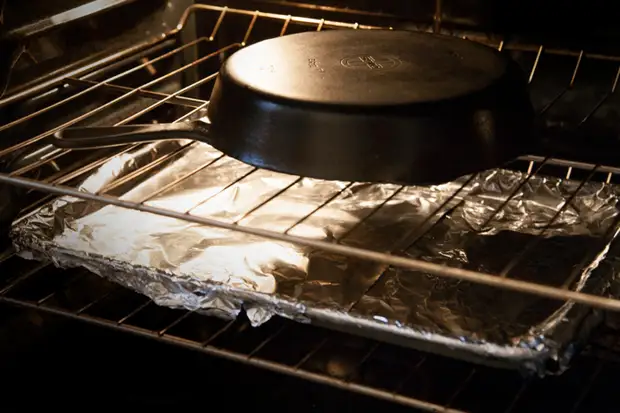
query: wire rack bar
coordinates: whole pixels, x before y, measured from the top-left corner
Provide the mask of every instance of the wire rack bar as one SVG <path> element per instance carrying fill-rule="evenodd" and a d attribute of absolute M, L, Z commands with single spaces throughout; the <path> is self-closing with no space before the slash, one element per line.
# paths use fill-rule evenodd
<path fill-rule="evenodd" d="M 502 277 L 507 277 L 509 272 L 517 266 L 522 259 L 540 243 L 542 239 L 542 235 L 548 231 L 556 220 L 560 217 L 562 213 L 571 203 L 587 182 L 589 182 L 599 166 L 596 166 L 591 169 L 587 177 L 580 182 L 578 186 L 563 203 L 562 205 L 541 230 L 538 232 L 537 237 L 526 244 L 525 248 L 515 255 L 507 265 L 501 270 L 500 275 Z"/>
<path fill-rule="evenodd" d="M 9 90 L 10 95 L 0 99 L 0 108 L 19 101 L 48 91 L 61 85 L 65 77 L 86 77 L 93 76 L 100 72 L 103 68 L 109 69 L 118 65 L 126 63 L 128 59 L 133 60 L 139 57 L 145 53 L 162 50 L 176 43 L 174 39 L 167 39 L 163 36 L 148 40 L 142 43 L 134 45 L 120 51 L 111 53 L 103 51 L 93 56 L 87 61 L 80 61 L 73 63 L 61 70 L 52 72 L 38 80 L 37 84 L 30 87 L 26 85 L 14 91 Z M 100 56 L 99 60 L 91 61 L 91 60 Z"/>
<path fill-rule="evenodd" d="M 357 16 L 362 16 L 394 18 L 398 16 L 389 13 L 377 12 L 348 8 L 343 8 L 331 6 L 305 3 L 279 0 L 258 0 L 258 2 L 263 3 L 287 6 L 292 6 L 298 8 L 321 11 L 324 12 L 332 12 L 344 14 L 349 14 Z"/>
<path fill-rule="evenodd" d="M 133 203 L 105 195 L 109 190 L 151 169 L 164 160 L 158 159 L 134 172 L 120 183 L 116 183 L 97 194 L 87 194 L 62 185 L 68 181 L 67 176 L 74 178 L 104 162 L 99 161 L 51 182 L 38 182 L 18 175 L 33 169 L 21 170 L 17 173 L 0 175 L 0 181 L 41 191 L 54 195 L 70 195 L 75 197 L 185 220 L 204 225 L 208 225 L 325 250 L 330 252 L 431 273 L 436 275 L 450 277 L 547 297 L 560 300 L 570 300 L 580 303 L 613 310 L 620 310 L 620 301 L 616 300 L 518 280 L 504 279 L 493 274 L 486 274 L 448 267 L 370 250 L 292 236 L 288 234 L 246 227 L 191 215 L 191 210 L 183 213 L 161 209 L 144 205 L 144 200 L 140 203 Z M 251 18 L 241 44 L 232 44 L 136 88 L 127 88 L 109 83 L 151 63 L 170 56 L 207 39 L 202 38 L 141 64 L 101 82 L 94 82 L 68 79 L 68 83 L 89 85 L 81 94 L 100 88 L 122 91 L 120 96 L 98 108 L 47 132 L 0 152 L 1 155 L 25 146 L 52 134 L 57 130 L 89 117 L 101 109 L 131 96 L 143 94 L 160 98 L 155 103 L 123 120 L 116 125 L 127 124 L 162 104 L 188 100 L 181 95 L 200 84 L 213 80 L 217 72 L 170 95 L 150 93 L 147 88 L 169 77 L 234 47 L 242 47 L 247 40 L 258 18 L 262 17 L 283 20 L 282 33 L 290 22 L 314 24 L 317 30 L 329 26 L 352 29 L 371 28 L 353 23 L 332 22 L 324 19 L 313 19 L 206 5 L 194 5 L 187 9 L 177 28 L 181 30 L 190 14 L 198 10 L 220 11 L 210 39 L 214 37 L 228 13 L 244 14 Z M 536 172 L 545 164 L 556 164 L 590 170 L 591 174 L 596 170 L 614 173 L 620 169 L 570 161 L 538 157 L 522 157 L 530 160 L 530 170 L 533 162 L 540 162 Z M 4 126 L 8 128 L 74 99 L 74 95 L 47 108 Z M 570 81 L 565 91 L 571 89 L 585 53 L 580 51 Z M 544 48 L 540 47 L 530 74 L 532 80 Z M 199 104 L 192 113 L 206 106 L 207 102 L 192 99 L 193 104 Z M 214 162 L 214 160 L 173 183 L 178 183 Z M 532 175 L 531 169 L 517 188 L 522 187 Z M 429 220 L 438 218 L 440 208 L 429 216 Z M 68 152 L 64 151 L 45 161 L 51 161 Z M 126 152 L 139 145 L 132 145 L 122 151 Z M 517 261 L 509 263 L 508 270 L 515 266 Z M 165 156 L 174 156 L 176 152 Z M 44 160 L 35 165 L 40 166 Z"/>
<path fill-rule="evenodd" d="M 353 247 L 256 228 L 227 223 L 212 219 L 187 214 L 119 199 L 115 197 L 85 193 L 65 186 L 47 184 L 23 177 L 13 177 L 4 173 L 0 173 L 0 181 L 5 183 L 62 196 L 69 196 L 123 208 L 136 210 L 176 219 L 184 220 L 192 223 L 225 229 L 265 238 L 322 250 L 332 253 L 354 258 L 372 261 L 416 271 L 423 271 L 434 275 L 457 279 L 520 292 L 538 295 L 553 299 L 574 302 L 615 311 L 620 311 L 620 300 L 557 288 L 535 283 L 500 277 L 496 275 L 455 268 L 405 257 L 387 254 L 363 248 Z M 620 227 L 614 233 L 620 232 Z"/>
<path fill-rule="evenodd" d="M 29 139 L 0 151 L 0 157 L 8 154 L 52 135 L 58 131 L 73 125 L 90 117 L 132 96 L 137 95 L 139 90 L 143 88 L 148 88 L 201 63 L 228 50 L 240 46 L 237 44 L 232 44 L 215 52 L 202 57 L 178 69 L 172 71 L 162 76 L 148 82 L 88 112 L 62 124 L 48 131 Z M 9 124 L 8 125 L 13 126 L 33 117 L 35 114 L 39 114 L 55 106 L 48 107 Z M 62 101 L 64 103 L 87 91 L 91 91 L 100 86 L 100 83 L 88 89 Z M 206 39 L 199 39 L 203 41 Z"/>
<path fill-rule="evenodd" d="M 41 181 L 43 182 L 57 185 L 66 183 L 96 169 L 110 160 L 115 157 L 144 145 L 144 143 L 130 145 L 119 151 L 115 151 L 110 155 L 105 157 L 101 157 L 93 162 L 88 162 L 83 166 L 68 173 L 62 174 L 54 178 Z M 105 193 L 148 171 L 168 159 L 178 154 L 195 143 L 193 142 L 182 146 L 173 152 L 156 159 L 124 177 L 105 186 L 98 193 Z M 52 195 L 50 194 L 23 208 L 22 214 L 25 214 L 33 210 L 51 199 Z M 171 123 L 182 122 L 206 107 L 207 101 L 201 106 L 197 107 Z M 140 202 L 145 202 L 149 199 L 166 190 L 173 186 L 169 184 L 155 192 L 154 194 L 150 194 L 148 198 Z M 213 160 L 194 172 L 196 173 L 208 166 L 216 160 Z M 188 175 L 175 181 L 175 184 L 177 184 L 191 175 Z M 10 176 L 16 176 L 12 172 Z"/>
<path fill-rule="evenodd" d="M 167 103 L 195 108 L 204 104 L 206 101 L 199 99 L 177 95 L 173 99 L 169 99 Z M 103 83 L 101 89 L 105 92 L 109 91 L 110 93 L 117 94 L 123 94 L 133 90 L 133 88 L 107 83 Z M 102 82 L 97 82 L 88 80 L 73 78 L 65 78 L 67 84 L 83 88 L 97 85 Z M 166 94 L 142 89 L 137 92 L 138 96 L 156 99 L 162 99 L 168 97 Z"/>
<path fill-rule="evenodd" d="M 12 146 L 0 152 L 0 157 L 4 153 L 9 153 L 27 146 L 27 143 L 34 143 L 49 136 L 66 125 L 71 125 L 88 118 L 94 115 L 105 108 L 129 98 L 141 92 L 143 88 L 149 87 L 185 70 L 207 60 L 228 49 L 237 46 L 233 44 L 201 58 L 196 61 L 136 88 L 125 88 L 129 90 L 119 97 L 93 110 L 70 121 L 66 122 L 62 125 L 28 140 Z M 147 107 L 115 124 L 115 126 L 123 125 L 132 121 L 166 103 L 173 103 L 179 96 L 205 83 L 210 82 L 215 78 L 216 74 L 204 78 L 169 95 L 163 95 L 164 97 Z M 71 150 L 57 150 L 52 155 L 33 163 L 10 173 L 14 176 L 26 173 L 71 152 Z M 194 109 L 192 113 L 196 112 L 196 109 L 203 109 L 208 102 L 203 102 Z M 106 83 L 98 83 L 88 89 L 93 90 Z M 64 101 L 71 100 L 70 97 Z"/>
<path fill-rule="evenodd" d="M 69 97 L 23 117 L 4 125 L 0 126 L 0 132 L 20 124 L 33 118 L 74 100 L 105 85 L 105 83 L 115 81 L 144 68 L 158 61 L 171 57 L 180 52 L 201 42 L 207 40 L 203 38 L 200 38 L 179 47 L 152 60 L 143 63 L 128 70 L 104 80 L 96 85 L 81 91 Z M 0 157 L 8 153 L 8 148 L 7 150 L 0 152 Z M 155 84 L 143 85 L 146 88 Z M 33 143 L 28 140 L 28 144 Z"/>
<path fill-rule="evenodd" d="M 549 288 L 554 288 L 540 285 L 517 281 L 511 281 L 503 286 L 506 288 L 516 289 L 523 292 L 529 291 L 530 292 L 534 292 L 551 297 L 567 299 L 571 299 L 570 294 L 571 292 L 563 290 L 564 295 L 553 295 L 558 293 L 559 289 L 551 290 L 546 290 Z M 191 85 L 169 96 L 167 96 L 162 99 L 141 112 L 130 117 L 120 122 L 119 124 L 127 123 L 141 115 L 149 110 L 175 98 L 179 95 L 190 89 L 196 85 Z M 614 301 L 601 301 L 600 297 L 583 295 L 580 293 L 573 293 L 577 295 L 577 301 L 597 305 L 601 305 L 606 308 L 615 307 L 611 303 Z M 252 16 L 251 20 L 246 30 L 244 37 L 243 45 L 248 39 L 254 25 L 257 19 L 261 12 L 256 11 L 254 12 L 245 12 L 245 14 Z M 367 259 L 375 259 L 387 264 L 390 264 L 390 260 L 386 261 L 385 258 L 386 254 L 382 257 L 369 255 L 370 249 L 365 251 L 353 251 L 354 256 L 359 256 L 364 257 Z M 444 275 L 455 277 L 463 279 L 462 277 L 468 277 L 472 275 L 472 274 L 459 274 L 449 271 L 453 270 L 446 267 L 442 269 L 438 267 L 433 271 L 437 271 L 440 273 L 445 273 Z M 572 74 L 571 80 L 565 91 L 571 89 L 575 81 L 576 75 L 579 68 L 583 52 L 582 52 L 577 60 L 577 62 Z M 222 22 L 226 13 L 229 9 L 225 8 L 221 8 L 221 11 L 214 28 L 212 34 L 211 38 L 213 38 Z M 134 177 L 139 175 L 145 171 L 147 171 L 153 167 L 158 163 L 157 159 L 153 165 L 147 165 L 143 167 L 131 174 L 131 176 L 123 180 L 123 183 Z M 473 278 L 480 282 L 486 283 L 492 285 L 497 285 L 497 280 L 493 280 L 489 278 Z M 535 62 L 531 72 L 530 79 L 532 79 L 536 69 L 539 57 L 543 50 L 540 48 Z M 287 15 L 284 20 L 284 24 L 282 32 L 284 32 L 286 27 L 289 22 L 294 20 Z M 317 30 L 320 30 L 327 22 L 323 19 L 317 21 Z M 541 163 L 536 170 L 537 172 L 542 166 L 551 161 L 548 157 L 543 159 L 541 159 Z M 520 184 L 518 188 L 522 187 L 529 179 L 532 175 L 530 172 Z M 123 96 L 131 95 L 141 89 L 137 88 L 138 89 L 128 90 Z M 192 210 L 189 210 L 182 214 L 183 218 L 187 219 Z M 597 167 L 596 165 L 592 170 L 592 165 L 587 165 L 585 163 L 583 167 L 590 168 L 592 174 Z M 511 265 L 514 266 L 520 260 L 516 259 L 509 264 L 508 269 L 512 268 Z M 430 215 L 429 220 L 436 217 L 439 212 L 440 211 L 436 211 L 436 213 Z M 196 9 L 201 9 L 210 8 L 211 6 L 201 6 L 196 6 Z M 348 26 L 354 29 L 360 26 L 356 24 L 353 24 Z M 339 246 L 343 248 L 349 249 L 348 253 L 351 254 L 350 247 Z M 183 177 L 174 184 L 177 184 L 187 177 Z M 108 192 L 111 188 L 106 188 L 102 193 Z M 204 169 L 205 165 L 197 169 L 197 171 Z M 253 168 L 248 174 L 256 171 L 256 168 Z M 229 186 L 234 185 L 238 180 L 227 185 Z M 472 272 L 474 274 L 479 275 L 485 276 L 483 274 Z M 288 237 L 288 231 L 285 231 L 284 235 Z M 333 244 L 328 243 L 328 247 L 333 247 Z M 120 185 L 120 183 L 116 183 L 112 187 Z M 209 200 L 202 200 L 201 204 Z M 268 200 L 262 203 L 262 205 L 270 201 Z M 582 182 L 579 189 L 584 183 L 588 180 Z M 563 206 L 565 207 L 570 203 L 568 202 Z M 233 228 L 239 230 L 240 227 L 236 226 L 237 227 Z M 247 174 L 239 178 L 240 179 L 244 178 Z M 522 254 L 517 258 L 521 257 L 526 254 Z M 96 84 L 90 87 L 95 87 L 98 85 Z M 510 196 L 513 197 L 516 191 Z M 405 264 L 413 265 L 410 262 Z M 143 208 L 149 208 L 147 207 L 142 205 Z M 157 213 L 162 213 L 162 211 L 158 211 Z M 554 218 L 555 218 L 560 214 L 558 213 Z M 542 287 L 542 291 L 541 289 L 535 287 Z M 501 274 L 505 275 L 506 271 Z M 170 154 L 168 155 L 172 156 L 175 154 Z M 191 172 L 188 176 L 192 176 Z M 298 240 L 292 242 L 300 242 Z M 595 300 L 595 298 L 599 298 L 599 300 Z M 273 233 L 272 236 L 278 233 Z M 508 203 L 505 201 L 504 205 Z M 553 221 L 548 224 L 551 225 Z M 550 108 L 550 105 L 546 106 Z M 398 190 L 402 190 L 402 186 L 401 188 Z M 275 196 L 271 197 L 275 199 Z M 418 266 L 417 269 L 421 269 Z M 487 274 L 487 276 L 493 276 Z M 334 252 L 333 248 L 331 251 Z M 184 67 L 191 66 L 188 65 Z M 565 295 L 568 293 L 570 295 Z M 532 167 L 532 164 L 529 165 Z M 235 225 L 236 223 L 231 224 Z M 325 246 L 320 247 L 324 248 Z M 188 12 L 192 10 L 188 10 Z M 130 208 L 133 206 L 129 206 Z M 498 210 L 496 213 L 500 211 Z M 427 231 L 431 229 L 429 228 Z"/>
<path fill-rule="evenodd" d="M 107 328 L 111 328 L 147 338 L 157 338 L 161 341 L 190 349 L 199 351 L 222 358 L 266 369 L 275 372 L 301 378 L 313 382 L 355 392 L 372 397 L 431 412 L 444 413 L 468 413 L 464 411 L 446 407 L 418 399 L 352 382 L 312 372 L 291 366 L 213 346 L 209 344 L 205 345 L 166 334 L 160 335 L 158 333 L 123 323 L 152 302 L 148 301 L 137 308 L 131 314 L 116 322 L 84 314 L 83 311 L 78 314 L 28 301 L 15 299 L 0 295 L 0 301 L 13 305 L 24 307 L 70 318 Z M 226 327 L 230 327 L 233 322 L 229 322 Z M 214 339 L 213 335 L 210 340 Z"/>
<path fill-rule="evenodd" d="M 414 269 L 419 269 L 440 275 L 468 280 L 515 290 L 537 294 L 553 298 L 573 301 L 609 309 L 618 309 L 618 301 L 576 292 L 519 281 L 508 280 L 501 282 L 493 275 L 453 269 L 423 262 L 365 250 L 327 243 L 317 244 L 287 236 L 287 231 L 283 234 L 274 233 L 268 234 L 261 234 L 251 229 L 244 228 L 229 224 L 220 225 L 209 220 L 192 217 L 185 214 L 172 213 L 148 207 L 137 205 L 118 204 L 107 198 L 90 198 L 123 207 L 128 207 L 162 215 L 175 217 L 208 225 L 212 225 L 290 242 L 313 246 L 333 252 L 365 259 L 370 259 L 389 264 Z M 161 99 L 150 107 L 147 111 L 164 103 L 174 103 L 183 104 L 188 102 L 176 100 L 182 98 L 181 93 L 189 89 L 185 88 L 171 95 L 153 94 L 143 88 L 131 89 L 105 82 L 88 82 L 87 87 L 92 89 L 100 87 L 102 90 L 113 89 L 123 93 L 122 97 L 133 94 Z M 1 176 L 7 182 L 30 187 L 30 189 L 43 190 L 51 194 L 59 195 L 68 194 L 81 198 L 90 199 L 82 193 L 73 192 L 64 187 L 60 187 L 50 191 L 49 187 L 38 187 L 31 182 L 7 179 L 13 177 Z M 541 163 L 537 170 L 546 163 L 592 170 L 592 165 L 578 162 L 537 157 L 524 157 L 523 159 Z M 109 157 L 51 181 L 42 183 L 46 184 L 62 184 L 102 164 Z M 252 28 L 260 13 L 256 12 L 248 12 L 252 17 L 243 40 L 247 41 Z M 222 22 L 227 9 L 223 7 L 213 32 L 213 37 Z M 193 174 L 209 166 L 214 160 L 207 164 L 202 166 L 185 177 L 181 177 L 178 181 L 170 185 L 170 188 Z M 542 50 L 541 46 L 530 75 L 530 81 L 536 70 Z M 569 87 L 574 83 L 581 59 L 578 58 Z M 288 24 L 295 19 L 287 15 L 283 22 L 282 33 L 284 33 Z M 132 177 L 149 170 L 154 165 L 147 165 L 132 175 Z M 614 173 L 619 169 L 602 166 L 599 170 Z M 326 20 L 320 19 L 315 27 L 319 30 L 326 24 Z M 80 80 L 68 79 L 67 83 L 87 85 Z M 145 111 L 124 120 L 121 124 L 130 122 Z M 531 175 L 531 169 L 520 187 L 524 184 Z M 347 26 L 352 29 L 359 28 L 359 25 L 354 24 Z M 205 107 L 207 102 L 203 102 L 196 110 Z M 120 153 L 130 150 L 137 146 L 131 146 Z M 583 51 L 578 57 L 583 57 Z M 111 188 L 105 188 L 104 193 Z M 612 91 L 616 84 L 616 77 Z M 162 161 L 158 159 L 153 162 Z"/>
<path fill-rule="evenodd" d="M 540 163 L 544 162 L 549 165 L 558 166 L 582 170 L 587 171 L 592 169 L 595 165 L 589 163 L 559 158 L 549 158 L 547 161 L 545 157 L 534 155 L 528 155 L 517 158 L 520 159 L 518 160 Z M 616 174 L 620 174 L 620 167 L 617 167 L 605 165 L 599 165 L 596 171 L 607 173 Z"/>
<path fill-rule="evenodd" d="M 202 10 L 215 11 L 222 13 L 230 13 L 247 16 L 279 20 L 301 24 L 315 26 L 321 25 L 326 28 L 345 29 L 392 29 L 392 27 L 388 27 L 330 20 L 287 15 L 276 13 L 263 12 L 256 10 L 252 11 L 224 6 L 218 6 L 206 4 L 194 4 L 188 8 L 182 16 L 174 32 L 182 31 L 192 13 Z M 591 53 L 582 50 L 578 51 L 565 49 L 551 48 L 544 48 L 544 53 L 563 56 L 573 56 L 580 59 L 586 58 L 590 59 L 614 61 L 620 62 L 620 56 Z M 541 49 L 542 45 L 538 45 L 515 43 L 504 43 L 502 50 L 530 52 L 538 53 Z M 468 33 L 467 37 L 472 40 L 481 42 L 498 49 L 503 40 L 491 40 L 487 37 Z M 441 14 L 441 2 L 436 0 L 437 7 L 435 15 Z"/>
<path fill-rule="evenodd" d="M 289 230 L 319 210 L 327 201 L 282 233 L 240 226 L 144 205 L 151 198 L 177 185 L 191 176 L 210 166 L 222 157 L 211 160 L 136 203 L 128 202 L 104 194 L 121 184 L 117 181 L 96 194 L 88 194 L 63 185 L 97 168 L 116 155 L 133 150 L 142 144 L 129 146 L 69 171 L 38 181 L 18 176 L 63 156 L 69 152 L 59 152 L 29 167 L 12 174 L 0 174 L 0 181 L 46 193 L 44 201 L 52 197 L 65 195 L 169 217 L 311 247 L 347 256 L 375 261 L 434 274 L 547 297 L 554 299 L 571 301 L 606 309 L 620 310 L 620 300 L 566 290 L 568 285 L 558 288 L 500 277 L 494 274 L 486 274 L 448 267 L 375 251 L 297 237 L 288 234 Z M 38 310 L 170 343 L 216 356 L 366 395 L 427 411 L 457 413 L 464 411 L 450 408 L 452 402 L 477 373 L 473 369 L 443 405 L 433 403 L 398 394 L 413 375 L 413 370 L 400 381 L 393 393 L 356 383 L 349 377 L 339 379 L 303 370 L 304 363 L 325 346 L 329 339 L 323 340 L 296 364 L 291 366 L 257 357 L 260 350 L 285 330 L 286 326 L 264 340 L 247 355 L 216 347 L 210 343 L 234 326 L 234 321 L 227 323 L 207 340 L 195 342 L 171 335 L 168 331 L 194 313 L 188 311 L 156 332 L 127 324 L 135 316 L 153 304 L 149 299 L 117 320 L 108 320 L 85 314 L 88 310 L 120 289 L 116 287 L 73 312 L 46 305 L 55 292 L 33 301 L 12 298 L 7 296 L 15 286 L 50 265 L 42 264 L 27 272 L 0 291 L 0 302 Z M 146 84 L 134 89 L 111 83 L 123 76 L 141 69 L 156 61 L 182 51 L 188 44 L 101 82 L 72 78 L 63 79 L 63 83 L 83 89 L 79 93 L 85 94 L 95 90 L 120 96 L 119 103 L 131 95 L 155 99 L 154 105 L 125 119 L 118 124 L 128 123 L 145 113 L 163 104 L 174 104 L 193 110 L 176 120 L 181 121 L 205 108 L 208 102 L 182 96 L 191 86 L 170 95 L 149 91 Z M 255 24 L 260 17 L 282 21 L 281 35 L 285 34 L 290 23 L 313 26 L 318 30 L 325 28 L 375 29 L 380 27 L 251 11 L 204 5 L 196 5 L 187 11 L 176 30 L 181 30 L 190 13 L 200 10 L 216 11 L 220 13 L 209 40 L 214 39 L 227 13 L 241 14 L 249 17 L 250 22 L 240 46 L 248 42 Z M 500 42 L 497 49 L 529 51 L 537 55 L 528 80 L 533 80 L 543 53 L 574 56 L 577 61 L 568 89 L 574 84 L 578 69 L 583 58 L 620 61 L 620 57 L 596 55 L 585 52 L 545 49 L 541 46 L 511 45 Z M 571 168 L 609 173 L 608 182 L 612 174 L 620 173 L 620 168 L 594 165 L 575 161 L 533 156 L 526 156 L 519 159 L 530 162 L 530 169 L 519 185 L 519 189 L 546 164 Z M 148 163 L 122 180 L 127 183 L 131 178 L 146 173 L 158 164 L 180 153 L 187 145 Z M 74 95 L 43 110 L 0 127 L 1 131 L 33 118 L 40 114 L 69 103 L 78 96 Z M 589 379 L 573 411 L 577 408 L 592 386 L 600 368 Z M 609 93 L 584 118 L 584 123 L 615 90 L 620 68 Z M 446 204 L 434 211 L 425 222 L 439 219 L 447 213 Z M 525 384 L 514 396 L 513 402 L 507 411 L 512 411 L 529 385 Z M 414 231 L 413 243 L 433 226 L 426 228 L 422 225 Z M 377 349 L 378 345 L 373 347 L 357 362 L 362 366 Z M 22 148 L 43 138 L 39 135 L 18 148 L 14 147 L 0 155 Z M 62 286 L 79 281 L 79 275 Z M 436 30 L 441 30 L 441 18 L 436 23 Z M 423 358 L 415 368 L 422 366 L 427 358 Z M 613 236 L 617 234 L 618 228 L 612 228 Z M 494 212 L 499 213 L 507 201 Z M 483 225 L 482 229 L 493 219 L 494 215 Z M 6 253 L 2 261 L 11 255 Z"/>

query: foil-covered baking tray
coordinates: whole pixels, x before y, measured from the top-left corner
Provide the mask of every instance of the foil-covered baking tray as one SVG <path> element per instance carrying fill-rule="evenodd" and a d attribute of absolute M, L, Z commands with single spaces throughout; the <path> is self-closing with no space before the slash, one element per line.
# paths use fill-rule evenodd
<path fill-rule="evenodd" d="M 523 369 L 540 374 L 564 369 L 599 318 L 594 310 L 581 306 L 388 266 L 157 215 L 64 196 L 53 201 L 15 222 L 10 236 L 21 257 L 51 261 L 59 267 L 82 267 L 145 295 L 160 305 L 193 310 L 231 319 L 244 311 L 255 327 L 277 315 L 365 335 L 416 348 L 490 364 Z M 418 259 L 490 273 L 500 272 L 535 239 L 539 239 L 510 270 L 509 277 L 602 294 L 616 275 L 615 245 L 618 186 L 595 182 L 586 183 L 534 175 L 522 186 L 523 173 L 498 169 L 437 186 L 422 187 L 315 180 L 257 169 L 225 156 L 206 144 L 181 141 L 150 143 L 111 159 L 79 184 L 79 190 L 96 193 L 105 189 L 127 200 L 229 222 L 410 256 Z M 131 173 L 165 154 L 169 159 L 138 178 Z"/>

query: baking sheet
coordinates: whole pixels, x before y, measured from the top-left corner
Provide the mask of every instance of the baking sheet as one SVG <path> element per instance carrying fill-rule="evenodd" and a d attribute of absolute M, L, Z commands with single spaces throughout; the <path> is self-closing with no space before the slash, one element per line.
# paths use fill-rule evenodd
<path fill-rule="evenodd" d="M 14 223 L 11 236 L 21 257 L 51 261 L 62 267 L 81 266 L 152 298 L 159 305 L 200 311 L 222 317 L 236 317 L 243 309 L 255 327 L 265 323 L 275 314 L 300 321 L 333 324 L 345 329 L 377 333 L 377 338 L 402 338 L 407 345 L 425 344 L 458 356 L 503 360 L 543 375 L 552 359 L 558 371 L 568 364 L 591 310 L 532 296 L 359 260 L 225 230 L 63 196 Z M 80 190 L 95 193 L 107 188 L 127 200 L 230 222 L 388 252 L 399 252 L 418 259 L 497 274 L 538 235 L 578 187 L 580 182 L 539 176 L 532 177 L 499 214 L 493 215 L 524 178 L 522 173 L 505 170 L 489 170 L 474 177 L 444 209 L 450 212 L 442 219 L 434 214 L 470 177 L 431 187 L 400 187 L 395 185 L 323 181 L 259 170 L 223 155 L 206 144 L 183 141 L 165 141 L 146 145 L 110 160 L 80 184 Z M 606 258 L 615 238 L 618 186 L 588 181 L 545 233 L 539 243 L 510 272 L 510 277 L 591 292 L 602 292 L 615 277 L 618 264 Z M 114 184 L 157 157 L 181 150 L 145 177 L 114 188 Z M 430 231 L 412 231 L 423 223 Z"/>

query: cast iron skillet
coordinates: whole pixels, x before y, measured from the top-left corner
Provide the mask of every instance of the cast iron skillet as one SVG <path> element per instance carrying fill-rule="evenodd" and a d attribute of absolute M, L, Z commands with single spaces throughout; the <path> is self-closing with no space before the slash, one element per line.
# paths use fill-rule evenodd
<path fill-rule="evenodd" d="M 233 53 L 222 66 L 212 92 L 207 112 L 209 123 L 199 121 L 170 124 L 67 128 L 55 134 L 55 145 L 64 148 L 91 148 L 170 138 L 188 138 L 206 142 L 226 154 L 254 166 L 286 173 L 323 179 L 408 184 L 428 184 L 445 182 L 463 175 L 498 166 L 528 152 L 539 143 L 532 131 L 534 115 L 527 91 L 525 78 L 516 63 L 494 49 L 470 41 L 448 36 L 404 31 L 372 30 L 330 30 L 289 35 L 260 42 Z"/>

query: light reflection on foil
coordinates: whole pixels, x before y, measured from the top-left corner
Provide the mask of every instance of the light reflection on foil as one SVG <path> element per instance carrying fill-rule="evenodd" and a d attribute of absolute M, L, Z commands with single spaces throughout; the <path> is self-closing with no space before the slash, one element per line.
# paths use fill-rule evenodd
<path fill-rule="evenodd" d="M 65 197 L 45 206 L 15 224 L 11 235 L 22 256 L 53 260 L 59 266 L 82 266 L 150 297 L 160 305 L 198 310 L 224 317 L 236 317 L 243 308 L 255 327 L 277 314 L 304 322 L 312 319 L 364 329 L 448 348 L 455 354 L 509 359 L 524 367 L 541 371 L 546 358 L 565 364 L 573 350 L 572 341 L 584 324 L 585 309 L 536 297 L 382 265 L 168 218 Z M 417 187 L 315 180 L 259 170 L 227 157 L 205 144 L 192 144 L 121 197 L 132 201 L 230 222 L 390 252 L 401 251 L 414 258 L 496 274 L 541 231 L 580 183 L 534 176 L 487 225 L 483 225 L 522 181 L 523 174 L 502 170 L 487 171 L 476 178 L 443 210 L 452 209 L 445 218 L 431 217 L 432 228 L 411 245 L 412 230 L 421 224 L 456 192 L 467 179 L 431 187 Z M 511 277 L 600 293 L 615 276 L 616 261 L 604 259 L 611 240 L 608 230 L 617 213 L 618 188 L 593 181 L 587 183 L 546 232 L 539 246 L 511 271 Z M 80 189 L 95 192 L 160 155 L 180 148 L 186 141 L 165 141 L 111 159 L 82 184 Z M 584 264 L 584 251 L 596 253 Z"/>

